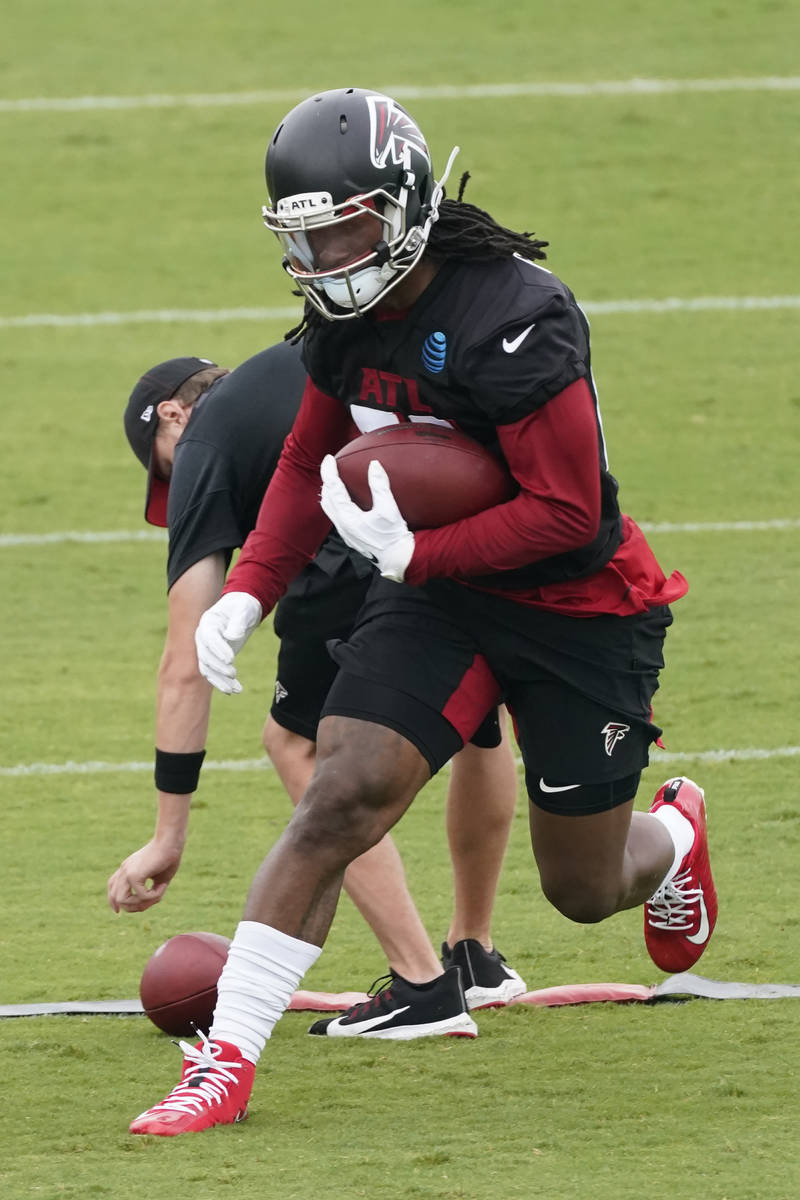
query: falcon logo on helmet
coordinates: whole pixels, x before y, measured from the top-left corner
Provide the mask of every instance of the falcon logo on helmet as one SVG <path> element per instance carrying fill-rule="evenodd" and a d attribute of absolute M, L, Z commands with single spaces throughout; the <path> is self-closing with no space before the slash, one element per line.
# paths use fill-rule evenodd
<path fill-rule="evenodd" d="M 389 161 L 396 166 L 409 166 L 410 150 L 414 150 L 424 157 L 430 170 L 431 162 L 427 146 L 421 132 L 409 115 L 390 98 L 379 94 L 366 96 L 370 119 L 371 160 L 376 167 L 384 169 Z"/>

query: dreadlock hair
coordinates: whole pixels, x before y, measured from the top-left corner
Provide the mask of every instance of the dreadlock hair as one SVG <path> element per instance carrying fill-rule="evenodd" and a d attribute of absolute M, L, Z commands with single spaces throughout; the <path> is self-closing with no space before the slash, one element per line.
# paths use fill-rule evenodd
<path fill-rule="evenodd" d="M 438 218 L 431 228 L 425 252 L 434 260 L 489 261 L 509 258 L 516 254 L 531 261 L 545 259 L 544 248 L 550 243 L 536 239 L 532 233 L 513 231 L 497 223 L 489 213 L 463 200 L 464 191 L 471 174 L 465 171 L 461 177 L 456 200 L 444 198 L 440 204 Z M 327 325 L 325 318 L 306 301 L 301 322 L 284 335 L 293 345 L 300 340 L 306 332 Z M 299 290 L 294 295 L 303 295 Z"/>
<path fill-rule="evenodd" d="M 445 198 L 440 204 L 438 220 L 432 226 L 425 252 L 435 259 L 448 259 L 486 261 L 509 258 L 516 254 L 530 260 L 546 258 L 543 248 L 549 243 L 535 239 L 533 233 L 519 233 L 502 226 L 487 212 L 463 200 L 464 191 L 470 176 L 468 171 L 461 176 L 456 201 Z"/>

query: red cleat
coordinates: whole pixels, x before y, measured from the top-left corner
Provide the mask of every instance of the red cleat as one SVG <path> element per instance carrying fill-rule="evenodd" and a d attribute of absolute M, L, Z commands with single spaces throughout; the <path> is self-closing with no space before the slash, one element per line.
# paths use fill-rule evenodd
<path fill-rule="evenodd" d="M 686 777 L 677 777 L 667 781 L 657 793 L 649 811 L 653 813 L 666 804 L 671 804 L 691 822 L 695 832 L 694 844 L 682 861 L 675 876 L 652 896 L 644 905 L 644 928 L 645 940 L 650 957 L 662 971 L 678 973 L 689 970 L 704 952 L 716 924 L 718 904 L 709 861 L 704 794 L 699 786 Z"/>
<path fill-rule="evenodd" d="M 205 1130 L 215 1125 L 235 1123 L 245 1119 L 255 1071 L 255 1065 L 243 1058 L 237 1047 L 227 1042 L 211 1042 L 201 1033 L 201 1041 L 196 1047 L 182 1041 L 178 1043 L 185 1056 L 181 1080 L 165 1099 L 136 1118 L 130 1126 L 130 1133 L 169 1136 Z"/>

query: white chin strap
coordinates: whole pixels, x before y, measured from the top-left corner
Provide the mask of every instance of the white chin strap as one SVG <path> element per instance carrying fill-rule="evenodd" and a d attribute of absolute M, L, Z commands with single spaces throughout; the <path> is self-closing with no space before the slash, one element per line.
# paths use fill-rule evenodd
<path fill-rule="evenodd" d="M 322 287 L 329 300 L 341 308 L 357 311 L 370 304 L 386 289 L 387 282 L 397 274 L 396 270 L 387 267 L 369 266 L 353 273 L 338 277 L 325 278 L 322 282 Z"/>

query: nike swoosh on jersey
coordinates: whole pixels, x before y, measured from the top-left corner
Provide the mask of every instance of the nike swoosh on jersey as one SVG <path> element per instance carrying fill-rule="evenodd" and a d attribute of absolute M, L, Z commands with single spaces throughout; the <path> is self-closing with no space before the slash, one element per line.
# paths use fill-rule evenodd
<path fill-rule="evenodd" d="M 709 937 L 709 924 L 706 907 L 702 893 L 698 899 L 700 915 L 700 925 L 697 933 L 692 935 L 686 934 L 686 940 L 694 944 L 700 945 L 705 943 Z"/>
<path fill-rule="evenodd" d="M 391 1020 L 396 1016 L 408 1010 L 410 1006 L 405 1006 L 401 1008 L 394 1009 L 390 1012 L 385 1014 L 381 1014 L 376 1017 L 363 1020 L 354 1021 L 348 1024 L 359 1027 L 359 1032 L 363 1033 L 380 1026 Z M 337 1023 L 342 1024 L 341 1018 L 337 1018 Z"/>
<path fill-rule="evenodd" d="M 544 779 L 540 777 L 539 786 L 542 792 L 547 793 L 557 793 L 576 789 L 580 787 L 580 784 L 570 785 L 552 786 L 545 783 Z"/>
<path fill-rule="evenodd" d="M 512 354 L 519 348 L 530 333 L 535 327 L 535 322 L 521 332 L 522 333 L 512 340 L 504 337 L 502 344 L 504 351 L 509 354 Z"/>

